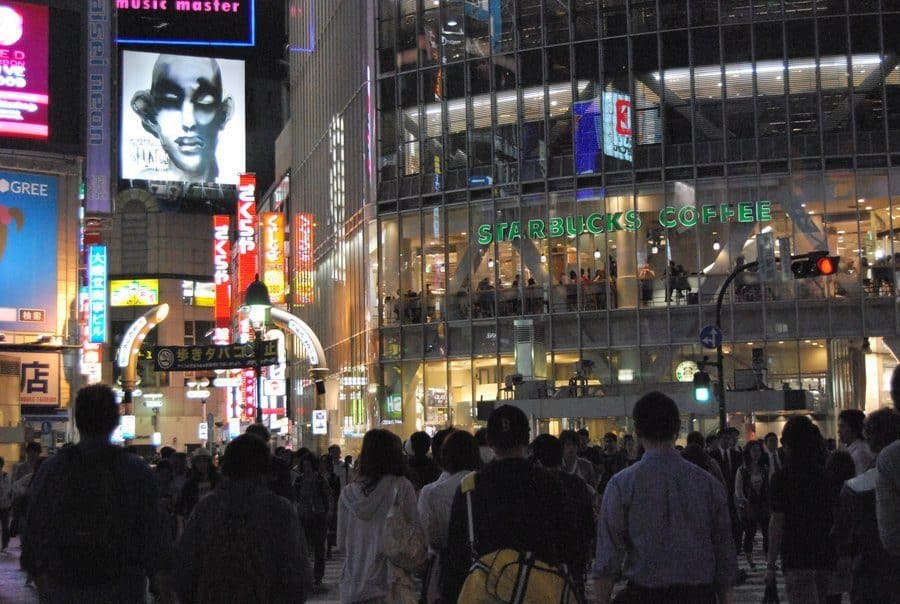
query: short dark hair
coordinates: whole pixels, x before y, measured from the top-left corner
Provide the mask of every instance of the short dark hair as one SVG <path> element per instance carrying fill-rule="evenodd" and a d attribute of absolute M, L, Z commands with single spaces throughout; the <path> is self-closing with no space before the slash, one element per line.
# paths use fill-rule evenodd
<path fill-rule="evenodd" d="M 29 441 L 25 446 L 25 450 L 26 454 L 29 453 L 35 453 L 40 454 L 42 451 L 41 445 L 34 441 Z"/>
<path fill-rule="evenodd" d="M 895 410 L 888 408 L 883 408 L 872 413 L 865 419 L 864 431 L 872 452 L 877 455 L 882 450 L 889 445 L 900 438 L 900 414 Z"/>
<path fill-rule="evenodd" d="M 897 365 L 894 370 L 890 382 L 890 394 L 896 410 L 900 412 L 900 365 Z"/>
<path fill-rule="evenodd" d="M 404 472 L 404 465 L 402 449 L 402 442 L 396 434 L 383 429 L 371 429 L 364 435 L 360 456 L 357 463 L 357 470 L 360 477 L 364 482 L 363 490 L 367 495 L 372 492 L 382 477 L 386 475 L 402 476 Z"/>
<path fill-rule="evenodd" d="M 452 427 L 448 427 L 437 431 L 432 438 L 431 446 L 432 456 L 436 463 L 443 467 L 442 448 L 447 439 L 456 429 Z"/>
<path fill-rule="evenodd" d="M 843 421 L 854 433 L 858 437 L 862 437 L 865 419 L 866 417 L 864 411 L 857 409 L 846 409 L 841 411 L 838 417 L 839 421 Z"/>
<path fill-rule="evenodd" d="M 583 436 L 588 439 L 589 439 L 589 430 L 586 428 L 582 428 L 577 431 L 577 432 L 579 436 Z"/>
<path fill-rule="evenodd" d="M 668 396 L 658 391 L 654 391 L 644 395 L 635 403 L 632 413 L 636 431 L 639 437 L 656 442 L 669 440 L 676 437 L 680 429 L 680 414 L 677 404 Z"/>
<path fill-rule="evenodd" d="M 270 431 L 263 425 L 259 423 L 252 423 L 245 429 L 245 433 L 255 435 L 266 443 L 270 442 L 271 436 Z"/>
<path fill-rule="evenodd" d="M 578 434 L 573 430 L 564 430 L 560 432 L 559 439 L 562 445 L 564 446 L 569 443 L 575 444 L 576 446 L 580 444 L 580 440 Z"/>
<path fill-rule="evenodd" d="M 300 458 L 299 463 L 301 470 L 304 463 L 309 461 L 311 470 L 315 472 L 319 472 L 321 465 L 319 457 L 315 454 L 310 451 L 305 454 Z"/>
<path fill-rule="evenodd" d="M 224 475 L 234 480 L 251 479 L 267 474 L 270 467 L 270 455 L 267 443 L 255 434 L 248 432 L 232 440 L 227 446 L 223 457 L 222 470 Z"/>
<path fill-rule="evenodd" d="M 469 432 L 461 430 L 452 430 L 445 439 L 440 449 L 440 458 L 443 469 L 450 473 L 454 473 L 466 470 L 477 470 L 481 464 L 479 449 L 474 438 Z"/>
<path fill-rule="evenodd" d="M 787 421 L 782 432 L 782 441 L 790 458 L 806 462 L 812 462 L 817 463 L 824 449 L 820 432 L 808 416 L 792 416 Z"/>
<path fill-rule="evenodd" d="M 417 431 L 412 434 L 409 439 L 411 448 L 415 456 L 423 456 L 427 454 L 431 445 L 431 438 L 425 431 Z"/>
<path fill-rule="evenodd" d="M 607 432 L 604 436 L 604 440 L 605 440 L 609 439 L 615 442 L 618 442 L 618 437 L 615 433 L 611 432 Z"/>
<path fill-rule="evenodd" d="M 82 388 L 77 392 L 75 403 L 75 419 L 76 427 L 83 436 L 96 437 L 109 437 L 120 422 L 119 408 L 115 401 L 115 396 L 111 388 L 104 384 L 94 384 Z M 26 451 L 30 450 L 26 446 Z"/>
<path fill-rule="evenodd" d="M 718 433 L 712 433 L 708 435 L 707 435 L 705 439 L 705 442 L 706 446 L 710 446 L 713 442 L 717 441 L 720 437 L 719 437 Z"/>
<path fill-rule="evenodd" d="M 706 440 L 700 431 L 692 431 L 687 435 L 686 440 L 687 445 L 695 444 L 700 446 L 701 448 L 706 444 Z"/>
<path fill-rule="evenodd" d="M 332 444 L 327 449 L 329 453 L 333 450 L 337 449 L 340 453 L 341 449 L 340 445 L 336 444 Z"/>
<path fill-rule="evenodd" d="M 175 453 L 175 449 L 170 446 L 163 446 L 159 452 L 161 459 L 168 459 L 171 455 Z"/>
<path fill-rule="evenodd" d="M 761 456 L 757 462 L 762 466 L 768 466 L 768 457 L 765 453 L 765 448 L 762 440 L 752 440 L 747 442 L 742 451 L 742 460 L 744 465 L 749 467 L 751 463 L 751 449 L 754 447 L 759 447 Z"/>
<path fill-rule="evenodd" d="M 512 405 L 505 404 L 494 409 L 490 414 L 487 425 L 487 440 L 490 446 L 502 450 L 509 450 L 528 445 L 530 430 L 528 419 L 522 410 Z"/>
<path fill-rule="evenodd" d="M 771 438 L 775 438 L 777 443 L 779 439 L 778 435 L 774 432 L 769 432 L 764 436 L 763 440 L 764 442 L 770 439 Z"/>
<path fill-rule="evenodd" d="M 561 440 L 550 434 L 540 434 L 531 444 L 531 448 L 534 458 L 543 466 L 547 468 L 556 468 L 562 465 L 563 459 L 563 448 Z"/>

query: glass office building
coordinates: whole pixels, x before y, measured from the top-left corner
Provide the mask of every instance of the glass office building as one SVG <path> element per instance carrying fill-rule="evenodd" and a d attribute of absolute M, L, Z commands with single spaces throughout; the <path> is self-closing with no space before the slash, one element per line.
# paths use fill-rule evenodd
<path fill-rule="evenodd" d="M 800 407 L 829 425 L 839 408 L 888 405 L 887 378 L 899 352 L 896 278 L 900 252 L 893 223 L 900 220 L 900 0 L 378 0 L 370 14 L 372 115 L 370 154 L 374 174 L 361 225 L 357 259 L 371 356 L 365 361 L 371 425 L 398 423 L 403 430 L 475 423 L 478 402 L 504 398 L 516 373 L 517 320 L 529 319 L 546 352 L 547 401 L 541 416 L 552 428 L 585 420 L 624 427 L 628 401 L 650 388 L 680 392 L 706 353 L 698 338 L 702 327 L 716 323 L 715 296 L 734 267 L 758 260 L 758 249 L 774 249 L 781 262 L 766 273 L 744 272 L 726 294 L 722 317 L 725 340 L 725 380 L 730 391 L 810 393 Z M 841 258 L 832 276 L 793 280 L 786 257 L 819 250 Z M 582 417 L 553 417 L 552 402 L 571 382 L 603 397 Z M 734 420 L 757 430 L 777 427 L 785 409 L 756 412 L 751 399 Z M 706 429 L 702 408 L 695 418 Z"/>

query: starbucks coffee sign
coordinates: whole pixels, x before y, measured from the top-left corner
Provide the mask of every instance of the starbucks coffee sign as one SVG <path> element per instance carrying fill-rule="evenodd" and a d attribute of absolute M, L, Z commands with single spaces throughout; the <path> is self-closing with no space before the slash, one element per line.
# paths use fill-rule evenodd
<path fill-rule="evenodd" d="M 530 219 L 524 223 L 517 221 L 480 225 L 477 230 L 479 245 L 487 245 L 495 241 L 501 242 L 524 238 L 537 240 L 542 239 L 578 235 L 584 233 L 597 234 L 624 231 L 636 232 L 644 223 L 636 210 L 622 212 L 564 216 L 550 218 L 549 222 L 542 219 Z M 770 201 L 729 204 L 706 204 L 699 207 L 687 206 L 678 208 L 670 206 L 665 207 L 658 213 L 659 226 L 669 229 L 679 227 L 691 228 L 700 224 L 740 222 L 769 222 L 772 218 Z"/>

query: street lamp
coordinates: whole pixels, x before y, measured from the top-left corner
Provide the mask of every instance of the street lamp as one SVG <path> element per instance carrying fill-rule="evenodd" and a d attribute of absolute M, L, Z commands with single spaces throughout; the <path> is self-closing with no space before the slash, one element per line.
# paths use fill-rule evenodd
<path fill-rule="evenodd" d="M 269 321 L 272 306 L 269 295 L 268 289 L 264 283 L 259 280 L 259 275 L 257 274 L 255 280 L 249 284 L 245 293 L 245 306 L 248 310 L 248 315 L 251 327 L 254 331 L 254 347 L 256 390 L 256 410 L 255 419 L 256 423 L 262 423 L 261 383 L 262 343 L 263 331 Z"/>

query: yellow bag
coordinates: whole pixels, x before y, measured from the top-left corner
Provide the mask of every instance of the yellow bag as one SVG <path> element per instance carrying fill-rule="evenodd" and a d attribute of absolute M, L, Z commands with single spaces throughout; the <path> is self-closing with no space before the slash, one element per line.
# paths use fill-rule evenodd
<path fill-rule="evenodd" d="M 458 604 L 566 604 L 578 602 L 578 597 L 565 565 L 552 565 L 536 559 L 532 552 L 521 552 L 511 549 L 501 549 L 475 559 L 461 590 L 458 600 Z M 464 478 L 461 486 L 462 492 L 466 495 L 468 516 L 469 542 L 474 557 L 476 556 L 472 499 L 471 494 L 475 487 L 475 472 Z"/>

